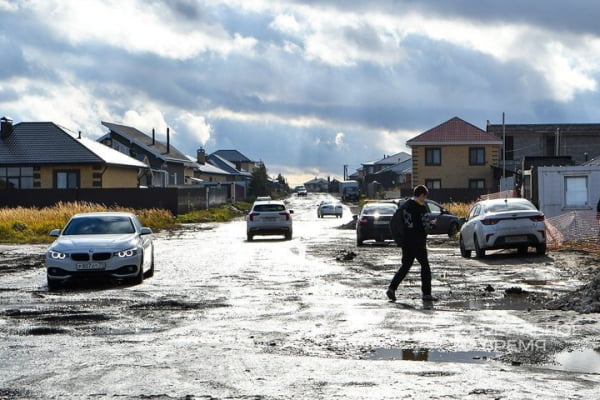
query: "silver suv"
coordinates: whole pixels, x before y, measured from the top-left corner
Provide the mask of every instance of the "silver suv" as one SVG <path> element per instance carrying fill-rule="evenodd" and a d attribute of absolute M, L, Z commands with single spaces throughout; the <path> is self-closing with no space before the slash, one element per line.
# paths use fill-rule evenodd
<path fill-rule="evenodd" d="M 273 200 L 269 201 L 255 201 L 252 208 L 246 217 L 247 227 L 247 240 L 252 242 L 254 235 L 284 235 L 286 240 L 291 240 L 292 236 L 292 218 L 293 210 L 288 210 L 283 201 L 278 201 Z"/>

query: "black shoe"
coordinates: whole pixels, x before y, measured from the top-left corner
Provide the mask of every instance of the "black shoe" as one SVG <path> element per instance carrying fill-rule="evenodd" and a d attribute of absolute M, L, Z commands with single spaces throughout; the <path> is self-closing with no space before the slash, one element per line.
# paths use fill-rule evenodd
<path fill-rule="evenodd" d="M 397 301 L 396 300 L 395 291 L 391 289 L 388 289 L 386 292 L 387 297 L 393 302 Z"/>
<path fill-rule="evenodd" d="M 423 295 L 422 298 L 423 301 L 427 301 L 432 302 L 438 301 L 438 298 L 435 297 L 431 295 Z"/>

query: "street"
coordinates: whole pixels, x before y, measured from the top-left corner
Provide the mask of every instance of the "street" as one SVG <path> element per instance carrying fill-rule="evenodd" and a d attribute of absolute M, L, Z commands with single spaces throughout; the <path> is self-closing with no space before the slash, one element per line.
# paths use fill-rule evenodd
<path fill-rule="evenodd" d="M 497 251 L 482 259 L 460 257 L 457 239 L 439 235 L 429 237 L 434 293 L 441 300 L 432 306 L 421 301 L 418 262 L 399 288 L 397 303 L 387 302 L 384 291 L 400 262 L 401 250 L 391 243 L 356 246 L 355 230 L 337 229 L 353 217 L 347 205 L 342 218 L 317 218 L 317 203 L 329 195 L 310 193 L 306 198 L 290 197 L 294 223 L 293 240 L 257 236 L 253 242 L 246 241 L 245 221 L 192 225 L 177 231 L 155 233 L 155 275 L 140 285 L 75 285 L 56 292 L 47 289 L 42 257 L 46 245 L 0 246 L 0 399 L 124 398 L 129 399 L 392 399 L 404 398 L 485 399 L 596 399 L 600 375 L 599 315 L 543 309 L 545 302 L 585 284 L 598 270 L 598 257 L 576 252 L 552 252 L 543 257 Z M 587 356 L 583 365 L 575 362 Z"/>

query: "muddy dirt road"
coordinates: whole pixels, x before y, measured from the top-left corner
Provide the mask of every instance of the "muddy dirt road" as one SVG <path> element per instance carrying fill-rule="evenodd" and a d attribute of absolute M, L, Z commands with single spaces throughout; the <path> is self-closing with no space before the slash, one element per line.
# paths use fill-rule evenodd
<path fill-rule="evenodd" d="M 494 252 L 484 259 L 461 259 L 456 241 L 439 235 L 429 238 L 434 292 L 441 300 L 430 307 L 420 300 L 418 264 L 398 290 L 398 303 L 387 302 L 384 291 L 400 261 L 400 249 L 390 244 L 355 247 L 355 232 L 335 228 L 352 218 L 347 208 L 343 218 L 316 218 L 316 205 L 325 195 L 310 195 L 289 200 L 294 211 L 294 238 L 290 242 L 272 236 L 245 241 L 245 222 L 192 226 L 185 230 L 155 235 L 156 273 L 139 286 L 76 286 L 48 293 L 42 259 L 45 246 L 0 246 L 0 399 L 396 399 L 400 398 L 487 399 L 597 399 L 600 378 L 600 315 L 543 309 L 545 302 L 581 286 L 599 271 L 599 258 L 582 253 L 554 251 L 543 257 Z"/>

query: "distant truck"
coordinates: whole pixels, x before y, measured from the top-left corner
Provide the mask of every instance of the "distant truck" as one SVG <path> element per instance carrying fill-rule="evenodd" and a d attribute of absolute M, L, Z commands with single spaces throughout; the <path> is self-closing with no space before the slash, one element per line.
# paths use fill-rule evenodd
<path fill-rule="evenodd" d="M 341 181 L 339 184 L 339 190 L 340 196 L 342 201 L 358 201 L 360 192 L 359 191 L 359 185 L 358 181 L 350 180 L 348 181 Z"/>

